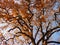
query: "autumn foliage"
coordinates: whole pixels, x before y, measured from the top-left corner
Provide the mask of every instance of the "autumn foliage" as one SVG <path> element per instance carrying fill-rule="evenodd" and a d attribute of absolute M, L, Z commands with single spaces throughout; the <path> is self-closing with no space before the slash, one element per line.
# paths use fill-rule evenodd
<path fill-rule="evenodd" d="M 58 2 L 60 1 L 58 0 L 0 0 L 0 19 L 3 19 L 6 23 L 14 25 L 12 27 L 12 28 L 7 31 L 7 34 L 8 32 L 11 37 L 13 35 L 9 33 L 14 30 L 15 28 L 16 30 L 14 33 L 13 38 L 5 39 L 6 38 L 1 33 L 0 36 L 2 36 L 4 39 L 2 39 L 6 41 L 6 43 L 6 45 L 10 45 L 7 43 L 10 39 L 13 39 L 13 43 L 15 38 L 17 41 L 18 39 L 18 42 L 21 42 L 22 44 L 20 45 L 24 45 L 23 44 L 22 42 L 24 41 L 20 40 L 19 39 L 19 36 L 23 36 L 27 41 L 27 42 L 24 43 L 28 43 L 28 41 L 30 41 L 29 44 L 30 45 L 32 42 L 32 45 L 40 45 L 40 43 L 42 40 L 42 45 L 46 45 L 51 42 L 48 42 L 49 37 L 50 39 L 50 34 L 54 32 L 58 32 L 54 30 L 58 28 L 60 28 L 60 26 L 59 23 L 60 25 L 60 21 L 58 24 L 59 26 L 55 27 L 50 26 L 50 24 L 54 21 L 58 22 L 56 21 L 58 20 L 59 22 L 60 18 L 58 19 L 56 19 L 57 15 L 56 17 L 57 13 L 55 16 L 55 14 L 57 11 L 59 15 L 60 13 L 60 7 L 56 10 L 54 10 L 55 3 Z M 40 37 L 41 37 L 41 39 L 39 38 L 40 39 L 36 42 L 37 35 L 40 35 L 37 33 L 41 33 Z M 9 25 L 5 26 L 4 25 L 3 29 L 8 27 Z M 36 34 L 34 31 L 34 30 L 36 30 Z M 4 44 L 1 45 L 4 45 L 5 44 L 5 42 L 3 42 Z M 15 45 L 17 44 L 13 44 L 11 45 Z M 46 36 L 47 39 L 45 39 Z M 45 29 L 45 33 L 44 31 Z M 35 33 L 35 35 L 33 34 Z M 18 30 L 20 31 L 17 31 Z"/>

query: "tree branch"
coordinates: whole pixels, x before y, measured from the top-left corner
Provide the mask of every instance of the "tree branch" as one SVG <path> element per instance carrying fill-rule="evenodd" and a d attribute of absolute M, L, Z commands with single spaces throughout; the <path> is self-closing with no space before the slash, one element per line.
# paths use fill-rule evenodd
<path fill-rule="evenodd" d="M 42 38 L 38 40 L 37 45 L 38 45 L 43 38 L 50 32 L 58 28 L 60 28 L 59 26 L 55 27 L 54 28 L 47 31 Z"/>
<path fill-rule="evenodd" d="M 15 27 L 7 31 L 10 32 L 11 30 L 15 30 L 13 29 L 18 28 L 21 32 L 21 29 L 19 27 L 15 26 Z"/>
<path fill-rule="evenodd" d="M 39 31 L 39 27 L 35 35 L 35 40 Z"/>
<path fill-rule="evenodd" d="M 50 44 L 48 43 L 55 43 L 60 44 L 60 42 L 54 41 L 49 41 L 46 43 Z"/>
<path fill-rule="evenodd" d="M 19 34 L 24 34 L 26 36 L 31 39 L 31 40 L 34 44 L 35 45 L 36 45 L 35 40 L 34 38 L 23 32 L 19 32 L 15 34 L 21 33 Z"/>
<path fill-rule="evenodd" d="M 48 36 L 46 40 L 47 40 L 55 33 L 60 31 L 60 29 L 58 30 L 57 30 L 53 32 Z"/>

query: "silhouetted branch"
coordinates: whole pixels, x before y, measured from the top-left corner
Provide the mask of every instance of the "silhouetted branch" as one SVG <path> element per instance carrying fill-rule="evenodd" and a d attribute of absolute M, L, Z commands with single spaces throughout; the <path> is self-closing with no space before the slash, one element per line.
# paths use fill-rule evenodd
<path fill-rule="evenodd" d="M 35 45 L 36 45 L 35 40 L 34 38 L 23 32 L 19 32 L 15 34 L 21 33 L 19 34 L 24 34 L 26 36 L 31 39 L 31 40 L 34 44 Z"/>
<path fill-rule="evenodd" d="M 50 23 L 49 21 L 47 28 L 46 26 L 46 32 L 48 30 Z"/>
<path fill-rule="evenodd" d="M 23 26 L 24 23 L 30 30 L 32 30 L 22 18 L 22 17 L 19 16 L 19 19 L 17 20 L 20 25 Z M 22 22 L 20 20 L 24 21 L 23 22 L 23 25 Z"/>
<path fill-rule="evenodd" d="M 11 30 L 15 30 L 13 29 L 18 28 L 21 32 L 21 29 L 19 27 L 15 26 L 15 27 L 7 31 L 10 32 Z"/>
<path fill-rule="evenodd" d="M 47 38 L 47 40 L 55 33 L 60 31 L 60 29 L 58 30 L 57 30 L 53 32 L 51 32 L 51 33 Z"/>
<path fill-rule="evenodd" d="M 60 28 L 59 26 L 55 27 L 53 29 L 49 29 L 44 35 L 43 37 L 38 40 L 37 45 L 39 44 L 42 39 L 44 39 L 45 36 L 50 32 L 58 28 Z"/>
<path fill-rule="evenodd" d="M 28 11 L 33 15 L 29 18 L 31 19 L 34 15 L 30 9 L 30 4 L 32 3 L 29 3 L 28 7 Z"/>
<path fill-rule="evenodd" d="M 56 29 L 60 28 L 60 26 L 56 26 L 58 27 L 55 27 L 51 29 L 50 29 L 46 32 L 51 32 Z"/>
<path fill-rule="evenodd" d="M 23 32 L 18 32 L 15 34 L 20 34 L 18 33 L 23 34 L 28 37 L 32 39 L 34 38 L 32 37 L 31 37 L 27 34 Z"/>
<path fill-rule="evenodd" d="M 40 28 L 38 28 L 36 33 L 35 36 L 35 40 L 36 38 Z"/>
<path fill-rule="evenodd" d="M 55 22 L 57 20 L 57 16 L 60 15 L 60 12 L 55 12 L 54 14 L 55 18 Z"/>
<path fill-rule="evenodd" d="M 50 44 L 48 43 L 55 43 L 60 44 L 60 42 L 54 41 L 49 41 L 46 43 Z"/>

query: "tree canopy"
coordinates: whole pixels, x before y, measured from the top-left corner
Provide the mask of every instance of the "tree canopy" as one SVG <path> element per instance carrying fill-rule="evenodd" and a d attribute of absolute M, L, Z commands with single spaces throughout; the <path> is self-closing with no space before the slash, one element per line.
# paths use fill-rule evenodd
<path fill-rule="evenodd" d="M 0 38 L 1 42 L 0 40 L 1 44 L 0 45 L 47 45 L 51 43 L 55 43 L 60 44 L 60 42 L 56 41 L 49 41 L 50 38 L 53 39 L 51 38 L 52 34 L 53 34 L 60 31 L 60 0 L 0 0 L 0 25 L 1 23 L 0 27 L 1 31 L 0 29 Z"/>

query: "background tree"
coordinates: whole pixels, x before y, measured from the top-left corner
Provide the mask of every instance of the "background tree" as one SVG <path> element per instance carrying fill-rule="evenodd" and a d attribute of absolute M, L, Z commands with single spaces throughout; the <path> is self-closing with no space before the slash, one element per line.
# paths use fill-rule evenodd
<path fill-rule="evenodd" d="M 60 42 L 58 41 L 51 41 L 51 40 L 53 36 L 52 35 L 57 32 L 59 32 L 60 34 L 59 30 L 60 32 L 60 1 L 58 0 L 1 0 L 0 3 L 0 32 L 1 34 L 0 35 L 1 39 L 0 37 L 1 42 L 0 40 L 0 45 L 50 45 L 48 44 L 52 45 L 54 45 L 49 43 L 55 43 L 60 44 Z"/>

